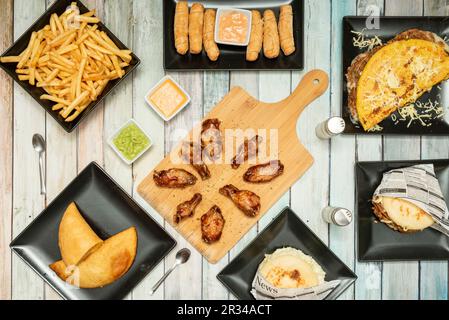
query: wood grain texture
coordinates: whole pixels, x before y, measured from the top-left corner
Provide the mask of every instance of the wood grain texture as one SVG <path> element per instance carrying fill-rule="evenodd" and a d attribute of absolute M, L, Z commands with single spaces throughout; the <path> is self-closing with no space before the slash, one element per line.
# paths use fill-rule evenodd
<path fill-rule="evenodd" d="M 39 171 L 38 166 L 38 157 L 32 147 L 32 137 L 36 132 L 46 137 L 46 121 L 45 110 L 33 100 L 29 94 L 16 84 L 14 84 L 14 124 L 13 131 L 14 135 L 13 196 L 13 237 L 17 236 L 43 209 L 45 205 L 45 197 L 40 195 Z M 12 269 L 12 280 L 13 284 L 12 299 L 44 299 L 44 288 L 43 281 L 17 256 L 13 254 Z M 14 0 L 14 40 L 29 28 L 45 9 L 45 1 L 41 0 L 36 1 L 20 0 Z"/>
<path fill-rule="evenodd" d="M 206 212 L 212 205 L 217 204 L 225 214 L 226 222 L 224 232 L 219 242 L 209 245 L 204 243 L 201 238 L 200 224 L 196 217 L 173 227 L 198 249 L 209 262 L 215 263 L 225 255 L 236 243 L 288 189 L 291 185 L 301 177 L 313 163 L 311 156 L 301 144 L 295 133 L 296 120 L 306 106 L 322 94 L 328 88 L 328 76 L 324 71 L 314 70 L 305 75 L 300 84 L 290 97 L 278 103 L 272 104 L 263 103 L 254 99 L 241 88 L 235 87 L 205 118 L 216 118 L 222 121 L 222 132 L 227 129 L 251 130 L 272 129 L 277 133 L 279 158 L 285 166 L 285 173 L 269 184 L 250 185 L 242 182 L 241 176 L 250 165 L 246 164 L 237 170 L 232 170 L 227 161 L 209 166 L 212 178 L 202 183 L 198 183 L 189 189 L 192 193 L 199 192 L 203 193 L 203 201 L 196 210 L 200 212 Z M 156 187 L 153 180 L 153 172 L 139 185 L 139 194 L 147 200 L 166 220 L 173 224 L 173 212 L 178 204 L 184 201 L 187 193 L 183 190 L 164 189 Z M 233 184 L 243 189 L 250 189 L 261 197 L 261 212 L 258 217 L 250 218 L 242 214 L 231 202 L 216 191 L 225 184 Z M 189 165 L 173 163 L 171 159 L 177 159 L 180 149 L 179 143 L 168 156 L 154 170 L 159 170 L 177 167 L 191 170 Z M 230 159 L 235 154 L 227 148 L 224 159 Z M 268 132 L 265 138 L 269 147 L 271 139 Z"/>
<path fill-rule="evenodd" d="M 359 278 L 355 285 L 355 298 L 365 300 L 380 300 L 382 297 L 382 263 L 366 263 L 356 261 L 355 270 Z M 357 161 L 380 161 L 383 157 L 383 144 L 381 136 L 356 136 L 356 152 L 355 157 Z M 376 11 L 379 13 L 383 14 L 384 10 L 384 0 L 358 0 L 357 13 L 359 15 L 371 16 Z M 355 238 L 358 236 L 355 233 Z"/>
<path fill-rule="evenodd" d="M 166 124 L 165 139 L 165 148 L 166 154 L 182 139 L 195 124 L 199 122 L 203 114 L 203 78 L 202 73 L 198 72 L 178 73 L 170 73 L 190 95 L 192 99 L 190 105 L 186 108 L 172 120 Z M 201 254 L 196 250 L 179 234 L 166 222 L 166 229 L 176 240 L 178 244 L 174 251 L 186 247 L 193 251 L 189 262 L 176 270 L 173 273 L 165 282 L 165 299 L 192 299 L 197 300 L 202 298 L 202 274 L 203 260 Z M 175 256 L 173 252 L 166 260 L 165 268 L 168 269 L 173 265 Z"/>
<path fill-rule="evenodd" d="M 148 174 L 148 168 L 154 167 L 164 156 L 164 122 L 146 103 L 144 98 L 152 86 L 153 86 L 164 76 L 163 63 L 163 33 L 161 21 L 162 17 L 162 1 L 134 1 L 133 13 L 134 45 L 133 49 L 135 53 L 141 60 L 141 64 L 134 74 L 133 99 L 133 116 L 150 136 L 153 144 L 149 151 L 142 156 L 133 166 L 133 195 L 136 200 L 159 224 L 163 225 L 163 219 L 150 205 L 139 196 L 135 190 L 138 183 Z M 133 299 L 164 299 L 164 286 L 161 286 L 157 292 L 152 296 L 148 295 L 152 287 L 164 273 L 164 262 L 161 262 L 144 280 L 133 292 Z"/>
<path fill-rule="evenodd" d="M 448 300 L 448 262 L 420 262 L 420 299 L 427 300 Z M 421 155 L 422 159 L 445 159 L 449 158 L 449 139 L 446 137 L 422 137 L 421 146 Z M 424 15 L 444 16 L 449 14 L 449 0 L 428 0 L 424 2 Z M 441 85 L 448 88 L 449 84 L 447 81 Z M 447 112 L 449 112 L 449 106 L 444 106 Z"/>
<path fill-rule="evenodd" d="M 0 167 L 2 171 L 0 182 L 0 210 L 1 214 L 0 221 L 0 300 L 11 299 L 11 253 L 9 248 L 12 232 L 11 228 L 12 214 L 13 162 L 13 87 L 13 83 L 9 76 L 4 72 L 0 70 L 0 143 L 4 148 L 0 154 Z M 13 42 L 13 0 L 0 0 L 0 31 L 0 52 L 5 51 Z"/>
<path fill-rule="evenodd" d="M 100 165 L 104 165 L 104 149 L 105 145 L 104 140 L 104 101 L 102 101 L 89 116 L 88 120 L 84 121 L 80 124 L 76 134 L 77 136 L 77 168 L 79 172 L 87 166 L 90 162 L 95 161 Z M 82 2 L 90 9 L 95 9 L 98 17 L 104 21 L 104 12 L 105 0 L 86 0 Z"/>
<path fill-rule="evenodd" d="M 203 116 L 210 112 L 215 105 L 229 92 L 230 77 L 229 72 L 204 72 L 203 79 Z M 229 262 L 229 254 L 226 254 L 220 261 L 215 264 L 210 264 L 207 260 L 203 258 L 203 275 L 202 280 L 203 284 L 202 293 L 202 299 L 209 300 L 222 300 L 228 298 L 228 291 L 218 280 L 216 276 Z"/>
<path fill-rule="evenodd" d="M 77 139 L 76 134 L 70 134 L 64 131 L 60 125 L 54 120 L 50 114 L 46 113 L 46 121 L 47 125 L 46 130 L 47 154 L 47 159 L 46 166 L 49 170 L 46 171 L 46 181 L 51 182 L 47 188 L 46 204 L 51 203 L 54 199 L 77 175 Z M 45 286 L 45 300 L 59 300 L 60 296 L 47 284 Z M 56 0 L 45 0 L 46 9 L 53 4 Z"/>
<path fill-rule="evenodd" d="M 329 197 L 329 142 L 325 142 L 318 139 L 315 133 L 315 126 L 329 117 L 330 111 L 330 92 L 329 90 L 308 107 L 302 115 L 296 125 L 296 132 L 301 137 L 301 141 L 307 148 L 315 160 L 314 166 L 291 188 L 291 206 L 296 213 L 324 242 L 328 244 L 328 224 L 324 222 L 320 214 L 321 209 L 327 205 Z M 309 70 L 316 68 L 324 70 L 330 74 L 331 36 L 331 8 L 330 1 L 321 1 L 307 0 L 305 4 L 305 48 L 306 63 L 304 73 L 293 72 L 291 85 L 295 86 L 303 74 Z"/>
<path fill-rule="evenodd" d="M 419 262 L 385 262 L 383 265 L 383 299 L 419 299 Z M 384 139 L 384 160 L 391 160 L 420 159 L 420 137 L 398 137 L 386 136 Z M 386 0 L 385 5 L 385 15 L 413 15 L 418 16 L 422 15 L 423 9 L 423 5 L 422 0 Z"/>
<path fill-rule="evenodd" d="M 259 91 L 259 72 L 242 72 L 234 71 L 231 72 L 230 85 L 231 88 L 237 86 L 243 87 L 251 96 L 259 100 L 260 100 Z M 230 261 L 238 255 L 257 235 L 259 230 L 259 226 L 257 225 L 248 231 L 237 244 L 233 247 L 229 253 Z M 229 297 L 231 300 L 236 299 L 230 292 Z"/>
<path fill-rule="evenodd" d="M 355 136 L 338 136 L 331 140 L 330 159 L 330 188 L 329 205 L 336 207 L 344 207 L 354 212 L 354 183 L 355 179 L 353 165 L 355 158 Z M 342 96 L 342 75 L 344 71 L 341 64 L 342 58 L 342 42 L 343 32 L 342 20 L 345 15 L 354 15 L 356 12 L 356 3 L 353 1 L 342 1 L 334 0 L 331 2 L 332 8 L 332 27 L 331 58 L 332 70 L 330 87 L 331 97 L 331 116 L 340 115 Z M 352 269 L 354 268 L 355 254 L 354 237 L 355 227 L 355 222 L 344 228 L 330 225 L 329 240 L 330 248 Z M 339 299 L 349 300 L 354 298 L 354 286 L 345 292 Z M 342 163 L 347 164 L 342 167 Z"/>

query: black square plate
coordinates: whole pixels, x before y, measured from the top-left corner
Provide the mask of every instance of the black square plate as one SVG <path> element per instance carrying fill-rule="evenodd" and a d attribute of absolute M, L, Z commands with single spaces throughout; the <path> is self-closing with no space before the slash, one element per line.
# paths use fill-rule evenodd
<path fill-rule="evenodd" d="M 44 280 L 64 298 L 77 300 L 122 299 L 174 248 L 176 242 L 104 171 L 94 161 L 81 172 L 39 216 L 9 245 L 13 251 L 17 254 Z M 67 284 L 56 276 L 48 265 L 61 258 L 58 243 L 58 227 L 66 208 L 72 201 L 76 203 L 81 213 L 89 224 L 100 237 L 104 239 L 132 226 L 136 226 L 138 237 L 138 245 L 136 258 L 130 270 L 122 277 L 115 282 L 102 288 L 94 289 L 78 289 Z"/>
<path fill-rule="evenodd" d="M 282 5 L 291 4 L 293 8 L 294 18 L 294 32 L 295 42 L 297 50 L 291 55 L 287 57 L 283 55 L 282 50 L 280 56 L 276 59 L 268 59 L 264 57 L 262 51 L 258 60 L 254 62 L 250 62 L 246 61 L 246 47 L 223 45 L 219 44 L 220 54 L 220 58 L 215 62 L 210 61 L 204 51 L 202 54 L 192 55 L 188 53 L 184 56 L 177 54 L 174 44 L 174 19 L 176 0 L 164 0 L 164 66 L 166 70 L 186 71 L 193 70 L 213 70 L 217 71 L 222 70 L 302 70 L 304 66 L 304 5 L 303 0 L 254 0 L 250 1 L 238 0 L 213 0 L 189 1 L 189 3 L 198 2 L 203 3 L 206 8 L 211 8 L 230 7 L 250 10 L 255 9 L 260 10 L 262 15 L 265 9 L 272 9 L 275 13 L 278 20 L 279 16 L 279 7 Z"/>
<path fill-rule="evenodd" d="M 111 80 L 97 100 L 93 102 L 82 112 L 78 118 L 71 122 L 66 122 L 64 118 L 58 112 L 50 110 L 55 102 L 40 99 L 41 95 L 46 93 L 43 89 L 32 85 L 25 81 L 20 81 L 17 74 L 15 72 L 17 63 L 0 63 L 0 67 L 4 70 L 50 114 L 67 132 L 72 132 L 94 109 L 102 100 L 140 64 L 139 58 L 132 53 L 132 59 L 129 66 L 125 68 L 125 74 L 121 79 Z M 59 15 L 63 13 L 72 2 L 76 2 L 81 13 L 90 11 L 78 0 L 58 0 L 15 42 L 11 47 L 2 54 L 2 56 L 19 55 L 28 45 L 32 32 L 40 30 L 49 23 L 51 15 L 55 13 Z M 104 25 L 100 22 L 97 30 L 104 31 L 119 48 L 125 50 L 129 49 Z"/>
<path fill-rule="evenodd" d="M 326 281 L 341 280 L 341 282 L 326 298 L 326 300 L 333 300 L 338 298 L 358 277 L 323 243 L 297 216 L 288 206 L 278 216 L 267 228 L 263 231 L 235 258 L 217 275 L 218 279 L 238 298 L 242 300 L 255 300 L 250 292 L 252 282 L 259 266 L 266 254 L 270 254 L 279 248 L 288 247 L 296 248 L 313 257 L 321 266 L 326 273 Z"/>
<path fill-rule="evenodd" d="M 384 173 L 390 170 L 407 167 L 419 164 L 434 164 L 435 172 L 440 184 L 445 200 L 449 199 L 449 160 L 427 160 L 425 161 L 404 161 L 382 162 L 358 162 L 355 167 L 356 173 L 356 191 L 357 207 L 358 257 L 359 261 L 386 261 L 395 260 L 399 261 L 408 260 L 445 260 L 449 259 L 449 238 L 434 229 L 429 228 L 421 232 L 415 233 L 405 234 L 392 230 L 384 224 L 377 221 L 372 209 L 371 200 L 375 190 L 381 182 Z"/>
<path fill-rule="evenodd" d="M 372 37 L 377 36 L 385 43 L 393 38 L 398 34 L 409 29 L 416 28 L 426 31 L 431 31 L 445 39 L 449 36 L 449 19 L 446 17 L 380 17 L 380 29 L 375 29 L 369 30 L 366 26 L 366 17 L 361 17 L 349 16 L 343 18 L 343 97 L 341 114 L 346 123 L 345 133 L 350 134 L 397 134 L 420 135 L 449 135 L 448 112 L 447 99 L 449 92 L 449 83 L 446 82 L 436 86 L 429 92 L 424 94 L 418 101 L 425 103 L 429 101 L 436 101 L 445 109 L 446 113 L 445 117 L 432 120 L 431 126 L 425 127 L 420 124 L 416 121 L 407 128 L 408 121 L 401 121 L 396 126 L 390 117 L 379 124 L 384 130 L 377 132 L 365 132 L 361 125 L 352 123 L 348 109 L 348 98 L 347 83 L 345 75 L 354 58 L 361 53 L 366 51 L 366 49 L 360 49 L 352 44 L 354 35 L 351 31 L 362 32 L 367 37 Z M 398 112 L 393 113 L 398 118 Z"/>

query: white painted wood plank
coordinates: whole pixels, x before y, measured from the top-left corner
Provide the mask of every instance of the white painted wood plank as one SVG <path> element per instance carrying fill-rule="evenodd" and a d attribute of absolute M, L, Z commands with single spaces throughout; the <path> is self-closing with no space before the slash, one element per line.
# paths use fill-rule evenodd
<path fill-rule="evenodd" d="M 113 150 L 106 143 L 107 139 L 111 136 L 127 121 L 132 117 L 133 95 L 133 77 L 128 77 L 105 99 L 104 122 L 104 136 L 102 140 L 104 144 L 104 156 L 105 168 L 120 186 L 130 194 L 132 193 L 133 180 L 132 177 L 132 167 L 123 162 Z M 133 11 L 132 2 L 119 0 L 106 0 L 104 6 L 105 13 L 103 19 L 108 27 L 128 48 L 132 48 L 133 44 L 133 30 L 131 22 L 133 21 Z M 124 229 L 130 227 L 124 225 Z"/>
<path fill-rule="evenodd" d="M 144 98 L 152 86 L 153 86 L 164 76 L 163 63 L 163 48 L 162 1 L 134 1 L 133 13 L 134 17 L 134 48 L 135 54 L 142 60 L 141 64 L 135 72 L 134 77 L 133 103 L 134 117 L 147 133 L 149 134 L 153 144 L 150 150 L 137 161 L 133 166 L 134 190 L 139 185 L 140 181 L 146 177 L 151 169 L 159 163 L 164 158 L 164 122 L 146 103 Z M 148 295 L 152 287 L 164 273 L 164 261 L 157 266 L 133 292 L 133 299 L 164 299 L 164 286 L 161 286 L 157 292 L 152 296 Z M 134 191 L 133 195 L 138 203 L 160 224 L 164 224 L 163 218 L 144 200 Z"/>
<path fill-rule="evenodd" d="M 330 172 L 330 192 L 329 205 L 336 207 L 344 207 L 354 212 L 354 182 L 355 180 L 353 167 L 355 158 L 355 136 L 339 136 L 331 139 Z M 332 8 L 332 26 L 331 59 L 332 69 L 330 85 L 331 97 L 331 116 L 341 115 L 342 87 L 342 75 L 344 71 L 341 64 L 342 58 L 342 20 L 344 15 L 354 15 L 356 12 L 356 1 L 342 1 L 334 0 L 331 2 Z M 355 253 L 354 238 L 354 229 L 355 223 L 353 222 L 350 226 L 344 227 L 330 226 L 330 230 L 329 239 L 330 247 L 352 270 L 354 267 Z M 350 287 L 340 298 L 346 300 L 353 299 L 354 295 L 354 287 Z"/>
<path fill-rule="evenodd" d="M 291 72 L 281 71 L 264 71 L 259 73 L 259 100 L 268 103 L 278 102 L 284 99 L 290 95 L 292 86 L 291 81 Z M 258 230 L 262 230 L 278 215 L 281 210 L 290 205 L 290 191 L 282 196 L 279 200 L 258 222 Z M 253 128 L 257 130 L 266 128 Z M 278 59 L 282 59 L 282 55 L 281 57 Z"/>
<path fill-rule="evenodd" d="M 206 115 L 229 91 L 229 72 L 204 72 L 203 81 L 203 115 Z M 207 260 L 203 258 L 203 273 L 202 282 L 203 286 L 202 290 L 203 292 L 202 299 L 207 300 L 226 300 L 228 297 L 228 291 L 221 284 L 215 276 L 229 263 L 229 253 L 216 264 L 210 264 Z"/>
<path fill-rule="evenodd" d="M 385 262 L 383 265 L 383 283 L 382 287 L 383 295 L 383 299 L 419 299 L 419 266 L 418 262 Z M 420 159 L 420 137 L 398 137 L 386 136 L 384 140 L 384 160 Z M 386 15 L 422 15 L 423 9 L 422 0 L 386 0 L 385 5 L 385 11 Z"/>
<path fill-rule="evenodd" d="M 0 70 L 0 143 L 3 147 L 0 157 L 0 169 L 2 173 L 2 179 L 0 179 L 0 212 L 2 213 L 0 219 L 0 300 L 4 300 L 11 299 L 11 252 L 9 246 L 12 234 L 11 226 L 12 216 L 13 161 L 13 128 L 13 83 L 11 78 L 4 72 Z M 1 0 L 0 23 L 0 52 L 4 52 L 13 42 L 13 0 Z"/>
<path fill-rule="evenodd" d="M 32 99 L 22 88 L 14 84 L 14 142 L 13 195 L 13 237 L 17 236 L 44 208 L 45 197 L 40 195 L 38 157 L 31 145 L 33 134 L 38 133 L 45 137 L 45 110 Z M 12 299 L 42 299 L 44 295 L 43 281 L 27 265 L 14 254 L 12 263 L 13 277 L 13 285 Z M 36 1 L 16 0 L 14 4 L 14 39 L 18 38 L 40 15 L 45 9 L 45 0 Z"/>
<path fill-rule="evenodd" d="M 329 117 L 330 111 L 330 90 L 308 106 L 300 117 L 297 127 L 297 131 L 302 143 L 315 159 L 314 166 L 291 188 L 291 205 L 293 209 L 299 216 L 324 242 L 328 244 L 328 226 L 321 217 L 320 211 L 327 205 L 329 196 L 329 142 L 319 140 L 316 136 L 315 128 L 318 123 Z M 292 86 L 296 87 L 305 72 L 318 68 L 323 70 L 330 74 L 331 12 L 330 1 L 322 1 L 306 0 L 305 5 L 305 67 L 304 72 L 294 72 Z"/>
<path fill-rule="evenodd" d="M 203 107 L 203 74 L 200 72 L 186 72 L 182 73 L 170 73 L 189 94 L 192 100 L 189 106 L 168 123 L 166 125 L 166 149 L 166 154 L 183 138 L 189 133 L 190 129 L 202 119 Z M 192 252 L 189 262 L 176 270 L 165 282 L 165 299 L 190 299 L 197 300 L 202 298 L 202 255 L 195 249 L 166 222 L 166 228 L 178 242 L 178 246 L 175 250 L 185 247 L 189 248 Z M 174 251 L 166 260 L 166 269 L 172 266 L 174 262 Z"/>
<path fill-rule="evenodd" d="M 79 125 L 77 132 L 78 148 L 77 156 L 78 160 L 77 166 L 78 172 L 82 171 L 90 162 L 95 161 L 100 165 L 103 165 L 104 161 L 103 153 L 105 142 L 103 137 L 104 121 L 104 102 L 101 102 L 92 113 L 90 113 L 89 117 Z M 104 22 L 104 0 L 86 0 L 82 2 L 90 9 L 96 9 L 96 15 Z"/>
<path fill-rule="evenodd" d="M 46 204 L 51 203 L 54 199 L 68 184 L 77 175 L 77 142 L 76 131 L 70 134 L 64 131 L 62 127 L 47 113 L 46 118 L 47 128 L 46 132 L 47 152 L 47 160 L 46 167 L 50 169 L 46 171 L 47 191 Z M 49 286 L 46 283 L 45 288 L 45 300 L 59 300 L 60 296 Z M 48 0 L 46 3 L 46 8 L 53 4 L 55 0 Z"/>
<path fill-rule="evenodd" d="M 420 262 L 420 299 L 427 300 L 448 300 L 448 262 Z M 449 158 L 449 139 L 446 137 L 422 137 L 421 155 L 422 159 L 445 159 Z M 445 16 L 449 14 L 449 0 L 428 0 L 424 2 L 424 15 L 440 15 Z M 449 112 L 449 106 L 443 106 L 446 108 L 446 112 Z"/>
<path fill-rule="evenodd" d="M 382 263 L 365 263 L 356 261 L 355 270 L 359 278 L 356 283 L 355 290 L 355 298 L 365 300 L 380 300 L 382 296 Z M 361 136 L 356 137 L 356 160 L 361 161 L 378 161 L 382 160 L 382 137 L 378 136 Z M 359 15 L 371 15 L 373 10 L 373 9 L 383 14 L 383 10 L 384 0 L 358 0 L 357 13 Z"/>
<path fill-rule="evenodd" d="M 256 99 L 259 99 L 259 72 L 239 72 L 235 71 L 231 72 L 230 83 L 230 87 L 239 86 L 243 88 Z M 242 238 L 231 250 L 229 254 L 230 261 L 238 255 L 258 234 L 258 225 L 256 225 L 245 235 Z M 232 294 L 228 294 L 230 299 L 236 299 Z"/>

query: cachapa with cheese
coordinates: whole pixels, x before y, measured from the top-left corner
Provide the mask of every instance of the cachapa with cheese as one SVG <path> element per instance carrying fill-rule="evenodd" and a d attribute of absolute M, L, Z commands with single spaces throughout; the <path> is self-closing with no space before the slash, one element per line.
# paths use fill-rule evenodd
<path fill-rule="evenodd" d="M 309 288 L 324 284 L 325 273 L 319 264 L 311 257 L 305 254 L 300 250 L 292 248 L 282 248 L 269 255 L 267 255 L 259 267 L 259 272 L 269 283 L 278 288 L 288 289 L 295 288 Z"/>
<path fill-rule="evenodd" d="M 379 46 L 356 57 L 349 68 L 347 75 L 347 81 L 349 97 L 348 106 L 353 119 L 361 124 L 366 131 L 374 127 L 400 108 L 414 102 L 435 85 L 449 78 L 449 48 L 442 38 L 433 33 L 415 29 L 401 33 L 385 45 Z"/>
<path fill-rule="evenodd" d="M 373 209 L 376 216 L 379 220 L 394 230 L 405 233 L 421 231 L 433 225 L 435 221 L 429 214 L 414 204 L 406 200 L 399 198 L 386 197 L 378 196 L 373 199 Z"/>

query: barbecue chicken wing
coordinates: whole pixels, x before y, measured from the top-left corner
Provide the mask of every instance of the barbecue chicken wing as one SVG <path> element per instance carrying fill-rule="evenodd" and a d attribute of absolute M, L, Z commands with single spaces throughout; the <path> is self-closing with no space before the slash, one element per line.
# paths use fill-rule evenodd
<path fill-rule="evenodd" d="M 265 164 L 257 165 L 249 168 L 243 177 L 246 182 L 255 183 L 264 183 L 269 182 L 279 176 L 283 174 L 284 170 L 284 165 L 278 160 L 272 161 Z"/>
<path fill-rule="evenodd" d="M 253 192 L 245 190 L 238 190 L 235 186 L 231 185 L 226 185 L 219 190 L 220 194 L 224 195 L 232 200 L 236 206 L 248 216 L 253 217 L 257 215 L 260 211 L 260 197 Z"/>
<path fill-rule="evenodd" d="M 242 164 L 249 159 L 251 159 L 257 156 L 258 154 L 259 144 L 263 142 L 263 138 L 257 135 L 252 138 L 248 140 L 249 139 L 245 139 L 244 143 L 240 146 L 236 155 L 232 160 L 232 161 L 231 165 L 233 169 L 238 169 L 241 164 Z"/>
<path fill-rule="evenodd" d="M 212 161 L 219 159 L 221 155 L 222 151 L 222 135 L 220 131 L 220 126 L 221 122 L 217 119 L 207 119 L 202 123 L 201 140 L 201 146 L 203 151 L 203 155 L 205 155 Z"/>
<path fill-rule="evenodd" d="M 200 176 L 202 180 L 206 180 L 211 177 L 210 172 L 207 165 L 202 161 L 202 152 L 201 147 L 197 144 L 192 143 L 194 142 L 184 142 L 180 151 L 181 157 L 184 161 L 192 165 L 192 166 L 197 172 Z"/>
<path fill-rule="evenodd" d="M 159 171 L 154 171 L 153 178 L 157 186 L 161 187 L 170 188 L 183 188 L 196 184 L 197 178 L 186 170 L 173 168 L 171 169 Z"/>
<path fill-rule="evenodd" d="M 201 217 L 201 223 L 202 237 L 203 241 L 209 244 L 218 241 L 221 237 L 225 221 L 224 217 L 223 217 L 220 209 L 218 206 L 214 205 L 210 210 Z"/>
<path fill-rule="evenodd" d="M 196 208 L 202 200 L 202 195 L 198 193 L 196 193 L 192 198 L 191 200 L 186 201 L 182 203 L 177 206 L 176 214 L 174 216 L 174 222 L 177 224 L 182 220 L 189 217 L 193 216 L 194 212 Z"/>

